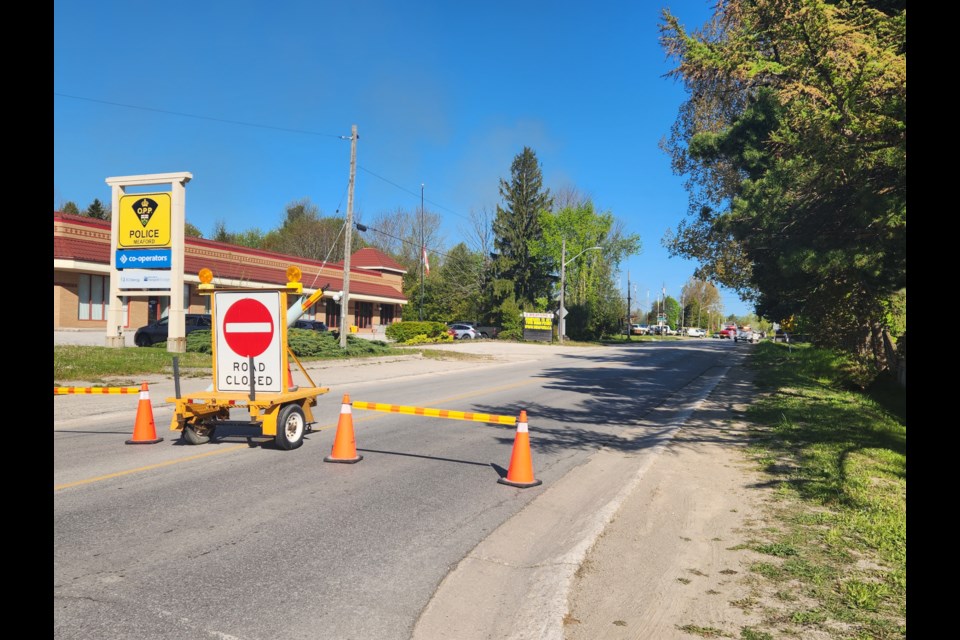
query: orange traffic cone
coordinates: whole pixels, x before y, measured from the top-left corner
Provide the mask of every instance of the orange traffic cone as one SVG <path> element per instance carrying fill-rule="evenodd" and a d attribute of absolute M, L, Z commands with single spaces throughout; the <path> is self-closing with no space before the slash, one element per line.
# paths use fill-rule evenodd
<path fill-rule="evenodd" d="M 532 461 L 529 443 L 529 437 L 526 410 L 521 410 L 516 432 L 509 468 L 506 478 L 497 479 L 499 483 L 521 488 L 527 488 L 542 484 L 542 480 L 535 480 L 532 465 Z"/>
<path fill-rule="evenodd" d="M 133 438 L 125 441 L 128 444 L 152 444 L 161 442 L 163 438 L 158 438 L 156 434 L 156 430 L 151 403 L 149 397 L 148 383 L 142 382 L 141 387 L 138 407 L 134 429 Z"/>
<path fill-rule="evenodd" d="M 288 361 L 287 365 L 288 391 L 292 392 L 298 390 L 298 385 L 295 385 L 292 374 L 291 368 Z"/>
<path fill-rule="evenodd" d="M 353 427 L 351 403 L 348 394 L 344 394 L 335 439 L 330 456 L 324 458 L 325 462 L 348 463 L 357 463 L 364 457 L 357 454 Z"/>

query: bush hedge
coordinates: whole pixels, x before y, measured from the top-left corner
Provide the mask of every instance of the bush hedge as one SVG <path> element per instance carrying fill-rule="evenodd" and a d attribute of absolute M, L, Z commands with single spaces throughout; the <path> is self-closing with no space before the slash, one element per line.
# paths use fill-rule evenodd
<path fill-rule="evenodd" d="M 338 337 L 330 332 L 319 332 L 308 329 L 290 328 L 288 332 L 288 346 L 298 358 L 344 358 L 371 355 L 389 354 L 392 350 L 387 343 L 381 340 L 369 340 L 348 335 L 346 349 L 341 349 Z M 209 330 L 197 330 L 187 336 L 187 352 L 211 353 L 211 334 Z"/>
<path fill-rule="evenodd" d="M 445 342 L 444 336 L 448 336 L 447 331 L 447 327 L 443 323 L 426 321 L 405 321 L 392 324 L 386 328 L 385 335 L 399 343 L 428 342 Z M 418 337 L 426 338 L 426 340 L 418 339 Z"/>

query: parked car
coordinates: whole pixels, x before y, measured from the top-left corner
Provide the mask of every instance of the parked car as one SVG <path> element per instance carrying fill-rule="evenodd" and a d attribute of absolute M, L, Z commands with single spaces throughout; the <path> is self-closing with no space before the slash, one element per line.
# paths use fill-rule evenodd
<path fill-rule="evenodd" d="M 454 339 L 474 339 L 480 337 L 480 334 L 469 324 L 456 323 L 449 325 L 448 332 Z"/>
<path fill-rule="evenodd" d="M 167 316 L 136 330 L 134 342 L 137 346 L 145 347 L 161 342 L 166 342 L 169 330 Z M 212 327 L 211 314 L 185 314 L 185 336 L 195 331 L 200 330 L 210 330 Z"/>
<path fill-rule="evenodd" d="M 293 328 L 298 328 L 312 330 L 319 332 L 324 332 L 328 331 L 328 327 L 324 322 L 315 320 L 304 320 L 303 319 L 295 321 Z"/>
<path fill-rule="evenodd" d="M 472 321 L 456 321 L 447 324 L 448 328 L 455 324 L 460 325 L 466 325 L 471 327 L 476 333 L 476 337 L 485 339 L 492 338 L 497 338 L 501 328 L 497 326 L 484 326 Z"/>
<path fill-rule="evenodd" d="M 747 342 L 754 343 L 759 342 L 760 338 L 760 334 L 751 330 L 747 329 L 748 330 L 741 330 L 736 333 L 733 338 L 735 342 Z"/>
<path fill-rule="evenodd" d="M 738 331 L 738 328 L 734 325 L 728 325 L 723 329 L 719 331 L 719 338 L 735 338 Z"/>
<path fill-rule="evenodd" d="M 686 335 L 690 337 L 695 337 L 702 338 L 706 337 L 706 331 L 703 329 L 690 327 L 686 329 Z"/>
<path fill-rule="evenodd" d="M 630 335 L 646 335 L 648 332 L 648 328 L 646 325 L 638 324 L 630 324 Z"/>
<path fill-rule="evenodd" d="M 670 335 L 677 335 L 677 331 L 670 328 L 669 325 L 658 325 L 650 328 L 650 333 L 657 335 L 665 336 Z"/>
<path fill-rule="evenodd" d="M 478 332 L 480 338 L 497 338 L 500 331 L 500 327 L 496 326 L 483 326 L 473 325 L 476 332 Z"/>

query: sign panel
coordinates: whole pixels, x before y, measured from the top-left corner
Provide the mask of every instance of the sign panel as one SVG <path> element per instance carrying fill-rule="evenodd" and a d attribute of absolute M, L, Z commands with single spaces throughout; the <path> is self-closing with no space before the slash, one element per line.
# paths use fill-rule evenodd
<path fill-rule="evenodd" d="M 523 313 L 524 324 L 523 331 L 523 339 L 528 340 L 546 341 L 548 342 L 552 340 L 552 330 L 554 314 L 548 313 Z"/>
<path fill-rule="evenodd" d="M 217 391 L 234 391 L 249 392 L 252 381 L 256 392 L 283 392 L 285 382 L 282 333 L 285 329 L 285 312 L 281 312 L 281 293 L 276 291 L 253 291 L 233 292 L 214 292 L 214 318 L 216 334 L 216 356 L 214 362 L 214 379 Z M 253 357 L 253 369 L 249 364 Z"/>
<path fill-rule="evenodd" d="M 148 249 L 146 250 L 116 250 L 115 254 L 115 262 L 117 270 L 130 268 L 153 269 L 170 269 L 172 262 L 172 249 Z"/>
<path fill-rule="evenodd" d="M 153 289 L 170 290 L 171 286 L 171 274 L 170 270 L 153 270 L 136 268 L 138 269 L 127 269 L 118 272 L 119 278 L 119 289 L 124 290 Z"/>
<path fill-rule="evenodd" d="M 171 193 L 152 193 L 121 196 L 119 200 L 119 222 L 118 248 L 158 248 L 171 246 L 172 236 Z"/>

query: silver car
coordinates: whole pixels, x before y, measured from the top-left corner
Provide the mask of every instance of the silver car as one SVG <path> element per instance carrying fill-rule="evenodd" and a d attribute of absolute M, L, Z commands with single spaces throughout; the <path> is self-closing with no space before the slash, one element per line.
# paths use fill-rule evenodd
<path fill-rule="evenodd" d="M 449 325 L 448 332 L 452 335 L 454 339 L 475 339 L 480 337 L 480 334 L 471 326 L 467 324 L 454 323 L 454 324 Z"/>

